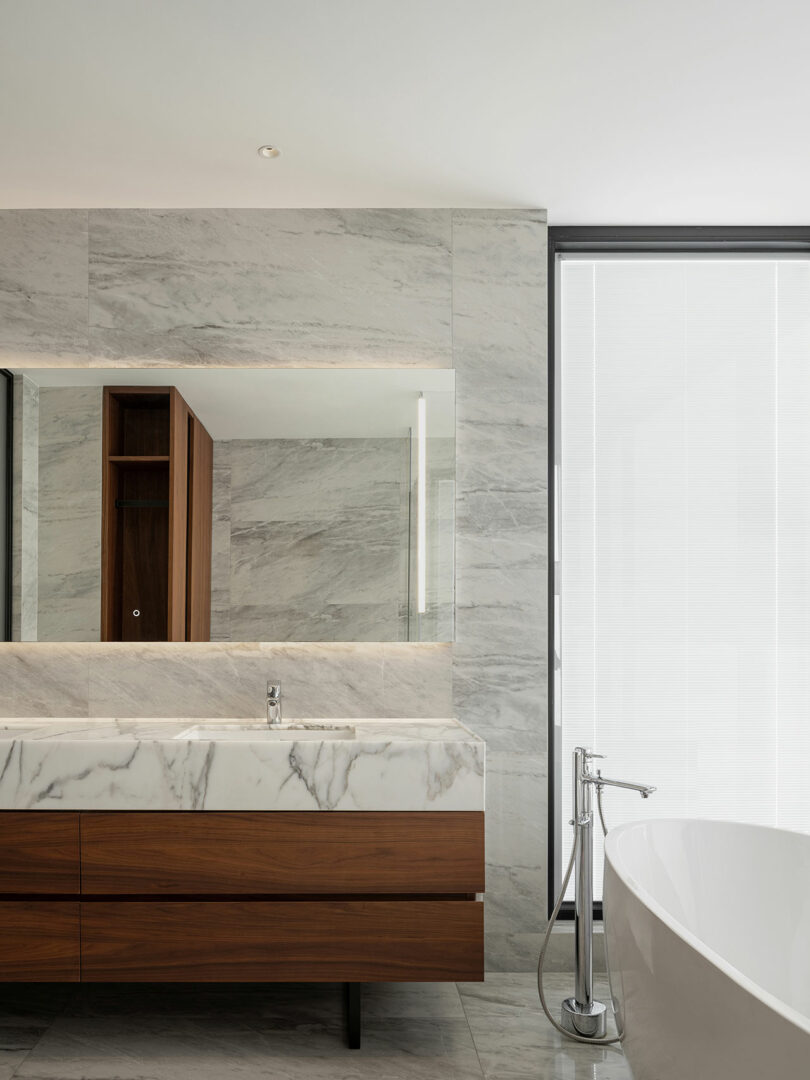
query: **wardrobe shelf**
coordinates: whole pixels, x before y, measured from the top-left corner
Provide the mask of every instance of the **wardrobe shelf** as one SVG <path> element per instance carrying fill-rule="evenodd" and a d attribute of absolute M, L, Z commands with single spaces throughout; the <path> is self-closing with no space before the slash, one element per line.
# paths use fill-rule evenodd
<path fill-rule="evenodd" d="M 108 455 L 108 461 L 112 464 L 122 466 L 145 467 L 168 465 L 170 461 L 169 455 Z"/>

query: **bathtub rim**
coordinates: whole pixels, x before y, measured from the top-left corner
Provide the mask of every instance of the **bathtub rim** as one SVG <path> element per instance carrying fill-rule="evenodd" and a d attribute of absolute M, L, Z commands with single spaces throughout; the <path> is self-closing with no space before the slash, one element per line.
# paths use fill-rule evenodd
<path fill-rule="evenodd" d="M 745 823 L 724 819 L 674 818 L 644 819 L 619 825 L 610 830 L 605 839 L 605 859 L 622 883 L 651 913 L 656 919 L 744 990 L 780 1016 L 792 1023 L 806 1034 L 810 1034 L 810 1018 L 760 986 L 705 943 L 681 923 L 634 878 L 622 866 L 614 850 L 622 835 L 633 830 L 660 825 L 709 825 L 771 833 L 778 832 L 803 837 L 810 845 L 810 834 L 778 827 Z M 606 966 L 610 969 L 609 947 Z M 608 913 L 605 909 L 606 930 Z"/>

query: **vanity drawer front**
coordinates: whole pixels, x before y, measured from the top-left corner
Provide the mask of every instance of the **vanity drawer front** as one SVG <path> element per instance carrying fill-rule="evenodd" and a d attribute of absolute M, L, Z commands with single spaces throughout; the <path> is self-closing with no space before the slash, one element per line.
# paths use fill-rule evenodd
<path fill-rule="evenodd" d="M 78 901 L 0 901 L 0 982 L 78 982 L 80 977 L 80 906 Z"/>
<path fill-rule="evenodd" d="M 0 811 L 0 894 L 78 894 L 80 886 L 79 836 L 79 814 L 66 812 Z"/>
<path fill-rule="evenodd" d="M 472 894 L 484 890 L 484 814 L 476 812 L 377 813 L 355 812 L 246 812 L 88 813 L 82 815 L 82 890 L 85 895 L 383 894 Z"/>
<path fill-rule="evenodd" d="M 253 901 L 172 902 L 84 901 L 82 907 L 82 981 L 430 981 L 479 980 L 483 978 L 483 904 L 475 901 L 350 901 L 277 902 Z"/>

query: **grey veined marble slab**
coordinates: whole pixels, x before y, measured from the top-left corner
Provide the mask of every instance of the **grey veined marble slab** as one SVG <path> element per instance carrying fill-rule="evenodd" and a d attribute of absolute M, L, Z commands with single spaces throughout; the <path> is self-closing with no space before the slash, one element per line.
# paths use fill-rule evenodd
<path fill-rule="evenodd" d="M 452 285 L 451 216 L 448 210 L 348 209 L 311 209 L 279 211 L 255 209 L 124 210 L 102 209 L 89 213 L 89 335 L 93 360 L 105 363 L 283 365 L 287 366 L 386 365 L 452 367 L 450 307 Z"/>
<path fill-rule="evenodd" d="M 0 721 L 0 809 L 67 810 L 216 810 L 479 811 L 484 809 L 485 743 L 455 720 L 329 720 L 330 728 L 346 727 L 346 738 L 336 738 L 334 730 L 325 731 L 323 739 L 294 729 L 269 734 L 257 721 L 233 721 L 230 734 L 227 721 L 174 718 L 170 720 L 106 719 L 93 720 L 20 718 Z M 245 725 L 255 725 L 245 736 Z"/>

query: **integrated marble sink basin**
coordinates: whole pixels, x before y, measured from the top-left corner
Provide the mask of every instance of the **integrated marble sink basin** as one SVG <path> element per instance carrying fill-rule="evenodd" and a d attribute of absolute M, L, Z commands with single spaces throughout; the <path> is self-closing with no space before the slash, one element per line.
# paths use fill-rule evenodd
<path fill-rule="evenodd" d="M 339 725 L 291 723 L 272 726 L 265 723 L 252 723 L 215 726 L 195 725 L 176 735 L 174 739 L 201 740 L 223 742 L 249 742 L 269 740 L 282 740 L 288 742 L 346 740 L 355 738 L 356 730 L 354 726 Z"/>
<path fill-rule="evenodd" d="M 33 718 L 0 718 L 0 810 L 168 810 L 479 811 L 484 809 L 485 743 L 455 719 L 335 719 L 291 720 L 274 729 L 262 718 Z"/>

